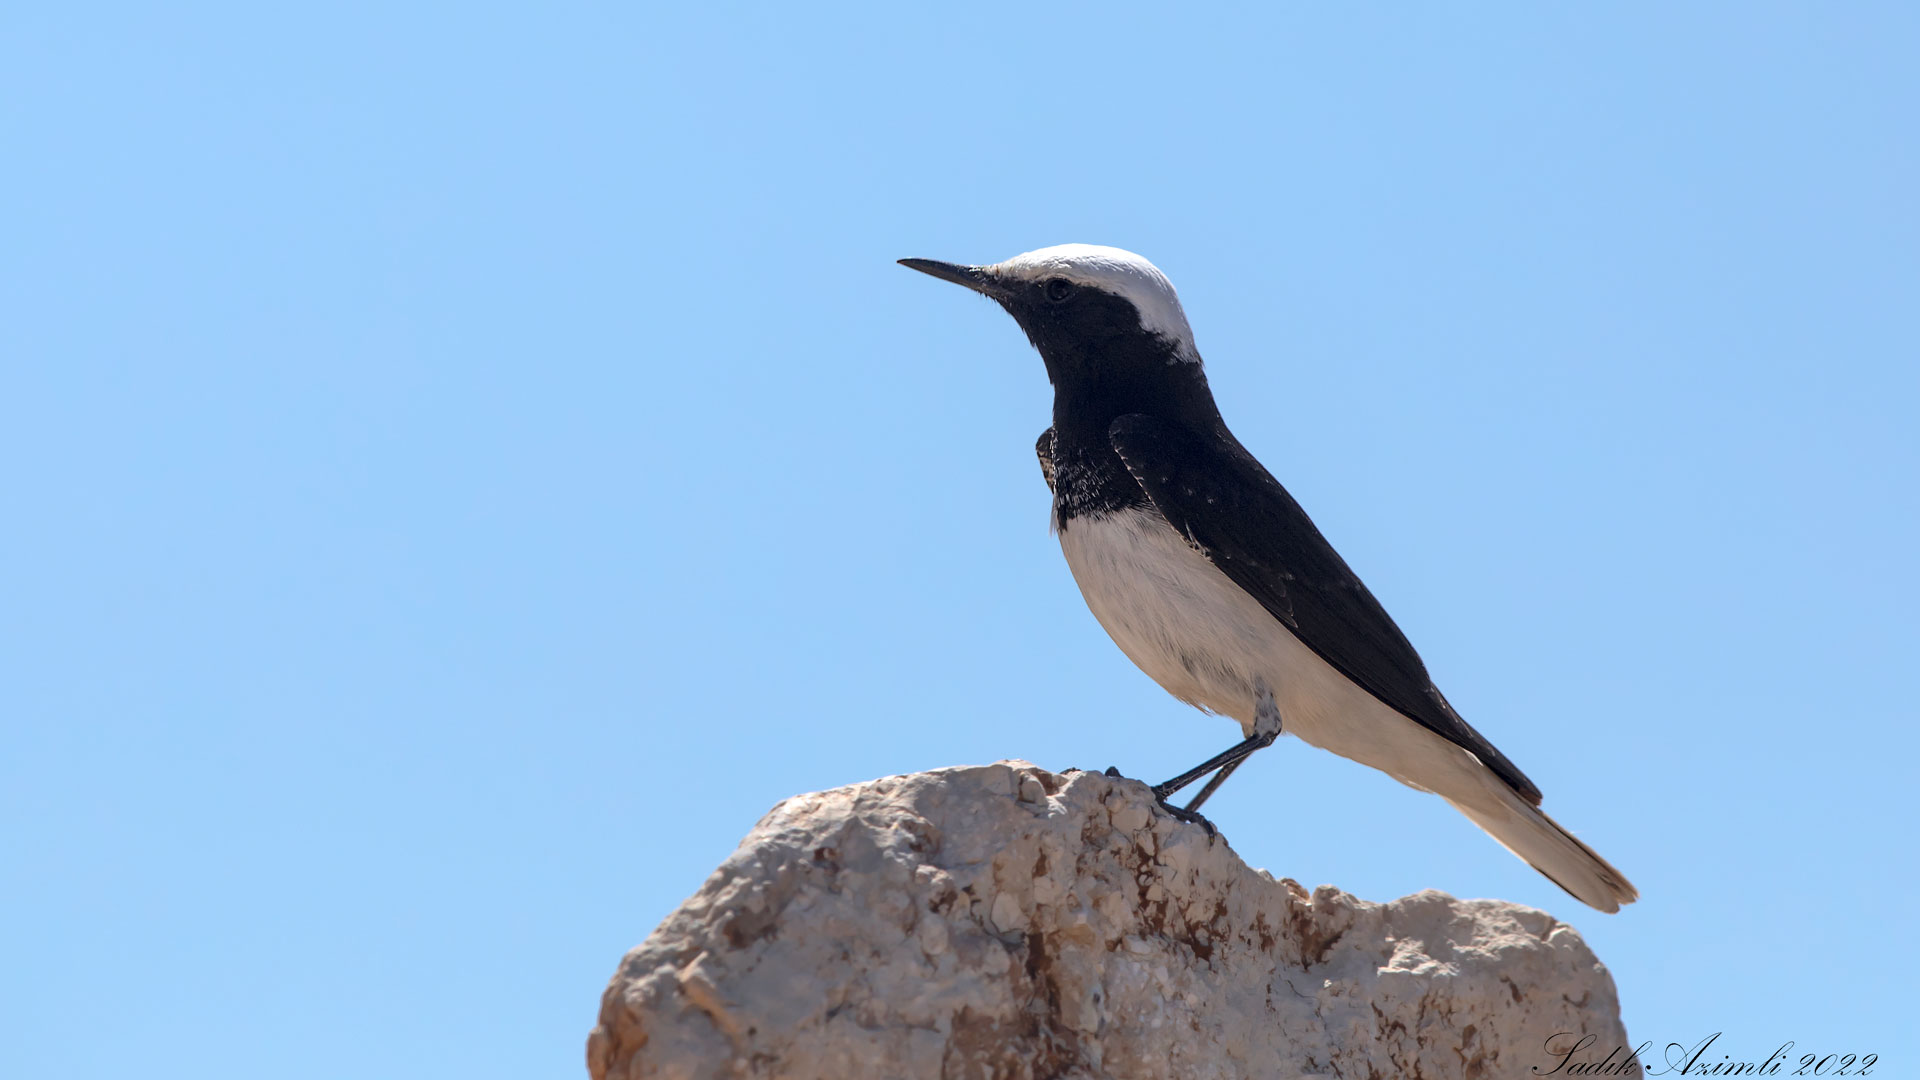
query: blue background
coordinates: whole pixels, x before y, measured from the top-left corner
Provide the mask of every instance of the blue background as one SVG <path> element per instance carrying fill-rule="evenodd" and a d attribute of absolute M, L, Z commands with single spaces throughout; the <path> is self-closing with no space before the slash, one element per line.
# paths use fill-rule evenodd
<path fill-rule="evenodd" d="M 983 262 L 1070 240 L 1142 251 L 1178 283 L 1226 416 L 1384 600 L 1457 706 L 1547 790 L 1547 808 L 1632 875 L 1646 899 L 1612 918 L 1581 908 L 1438 801 L 1290 739 L 1252 762 L 1209 808 L 1250 864 L 1380 901 L 1428 887 L 1536 904 L 1575 924 L 1613 971 L 1636 1039 L 1692 1042 L 1719 1030 L 1727 1053 L 1880 1052 L 1885 1076 L 1910 1071 L 1912 984 L 1899 937 L 1917 914 L 1913 790 L 1920 241 L 1916 8 L 1899 3 L 1580 6 L 968 6 L 16 5 L 0 18 L 0 478 L 0 798 L 7 961 L 0 970 L 0 1073 L 10 1076 L 576 1076 L 605 978 L 771 805 L 787 795 L 899 772 L 1012 757 L 1160 778 L 1232 742 L 1234 726 L 1181 707 L 1131 667 L 1088 615 L 1051 539 L 1032 444 L 1050 412 L 1043 370 L 1011 321 L 984 301 L 893 265 L 903 255 Z"/>

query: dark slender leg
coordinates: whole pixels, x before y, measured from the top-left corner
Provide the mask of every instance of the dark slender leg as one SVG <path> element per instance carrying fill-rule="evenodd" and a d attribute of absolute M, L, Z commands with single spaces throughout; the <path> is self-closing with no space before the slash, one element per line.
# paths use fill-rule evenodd
<path fill-rule="evenodd" d="M 1199 807 L 1204 804 L 1207 800 L 1245 760 L 1225 766 L 1211 778 L 1198 794 L 1186 805 L 1185 809 L 1190 812 L 1198 812 Z"/>
<path fill-rule="evenodd" d="M 1156 798 L 1165 806 L 1168 798 L 1201 777 L 1214 774 L 1198 795 L 1175 816 L 1191 815 L 1204 823 L 1197 810 L 1249 756 L 1275 742 L 1281 732 L 1282 726 L 1277 706 L 1269 689 L 1262 684 L 1257 684 L 1255 734 L 1198 766 L 1152 788 Z"/>
<path fill-rule="evenodd" d="M 1195 767 L 1153 787 L 1153 791 L 1158 798 L 1165 800 L 1199 779 L 1219 770 L 1231 770 L 1253 753 L 1270 745 L 1278 737 L 1278 732 L 1252 736 Z M 1219 784 L 1210 784 L 1207 794 Z"/>

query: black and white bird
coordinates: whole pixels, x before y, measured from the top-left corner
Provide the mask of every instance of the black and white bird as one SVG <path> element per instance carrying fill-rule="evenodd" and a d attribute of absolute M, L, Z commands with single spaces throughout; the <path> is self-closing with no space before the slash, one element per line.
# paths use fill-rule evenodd
<path fill-rule="evenodd" d="M 1449 705 L 1405 636 L 1292 497 L 1232 435 L 1215 405 L 1187 319 L 1172 284 L 1150 261 L 1123 249 L 1077 244 L 1044 248 L 987 266 L 903 258 L 903 265 L 985 294 L 1014 317 L 1040 354 L 1055 392 L 1053 421 L 1036 448 L 1053 497 L 1053 528 L 1091 612 L 1129 658 L 1176 699 L 1240 721 L 1244 742 L 1153 789 L 1161 800 L 1202 776 L 1214 777 L 1186 809 L 1193 812 L 1246 757 L 1285 732 L 1443 798 L 1522 859 L 1589 906 L 1611 913 L 1638 896 L 1627 877 L 1540 810 L 1540 789 Z"/>

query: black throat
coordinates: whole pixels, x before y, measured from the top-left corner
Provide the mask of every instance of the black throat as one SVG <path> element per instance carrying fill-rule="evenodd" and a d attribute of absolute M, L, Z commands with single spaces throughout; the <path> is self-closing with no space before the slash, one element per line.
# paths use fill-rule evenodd
<path fill-rule="evenodd" d="M 1063 530 L 1075 518 L 1148 505 L 1144 493 L 1125 468 L 1109 439 L 1108 428 L 1118 416 L 1144 414 L 1179 423 L 1204 434 L 1224 429 L 1198 356 L 1182 356 L 1175 341 L 1142 328 L 1138 310 L 1127 299 L 1094 287 L 1079 286 L 1065 301 L 1051 299 L 1040 285 L 1002 300 L 1042 357 L 1055 392 L 1053 418 L 1056 519 Z"/>

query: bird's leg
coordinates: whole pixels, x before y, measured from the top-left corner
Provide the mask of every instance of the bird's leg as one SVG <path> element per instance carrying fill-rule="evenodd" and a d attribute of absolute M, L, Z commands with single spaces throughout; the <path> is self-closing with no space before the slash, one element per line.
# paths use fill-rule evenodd
<path fill-rule="evenodd" d="M 1263 682 L 1256 684 L 1256 713 L 1253 735 L 1202 764 L 1152 788 L 1156 796 L 1163 803 L 1171 796 L 1201 777 L 1216 773 L 1196 797 L 1183 810 L 1196 814 L 1198 809 L 1248 757 L 1275 742 L 1282 730 L 1281 718 L 1271 691 Z"/>
<path fill-rule="evenodd" d="M 1229 778 L 1246 759 L 1242 758 L 1224 766 L 1212 776 L 1201 790 L 1185 807 L 1187 811 L 1194 812 Z"/>
<path fill-rule="evenodd" d="M 1256 735 L 1248 738 L 1197 766 L 1153 787 L 1154 794 L 1163 800 L 1177 793 L 1195 781 L 1217 771 L 1232 769 L 1254 752 L 1271 744 L 1273 736 Z"/>

